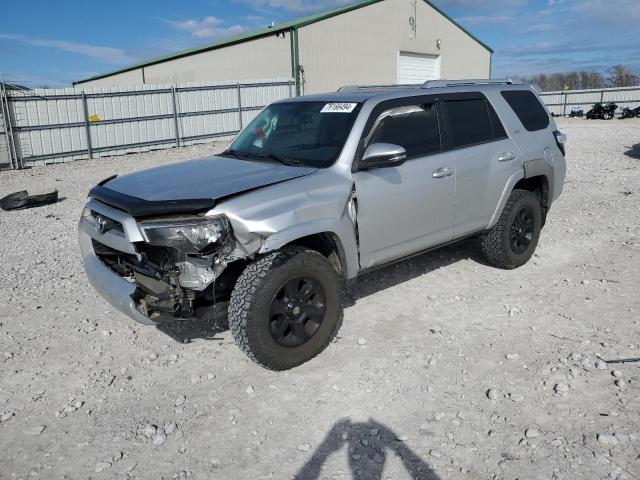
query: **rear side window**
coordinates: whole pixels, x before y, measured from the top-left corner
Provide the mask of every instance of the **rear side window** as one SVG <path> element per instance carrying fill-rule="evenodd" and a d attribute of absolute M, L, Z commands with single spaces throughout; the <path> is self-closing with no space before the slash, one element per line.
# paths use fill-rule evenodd
<path fill-rule="evenodd" d="M 453 147 L 458 148 L 488 142 L 495 139 L 493 134 L 492 123 L 488 107 L 484 99 L 479 98 L 477 99 L 453 100 L 445 101 L 443 104 L 447 116 Z"/>
<path fill-rule="evenodd" d="M 437 112 L 434 103 L 428 104 L 396 107 L 385 111 L 379 115 L 365 140 L 365 147 L 375 143 L 387 143 L 402 146 L 407 152 L 407 158 L 413 158 L 441 151 L 441 143 Z"/>
<path fill-rule="evenodd" d="M 526 90 L 511 90 L 501 92 L 503 97 L 511 107 L 527 131 L 537 131 L 545 129 L 550 125 L 549 117 L 546 111 L 540 102 L 536 97 L 533 92 Z"/>

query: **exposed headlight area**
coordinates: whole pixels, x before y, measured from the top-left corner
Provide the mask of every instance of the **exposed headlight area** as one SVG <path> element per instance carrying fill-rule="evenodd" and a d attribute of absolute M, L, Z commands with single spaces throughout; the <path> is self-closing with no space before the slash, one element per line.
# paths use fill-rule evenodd
<path fill-rule="evenodd" d="M 133 299 L 139 311 L 149 318 L 156 320 L 162 316 L 177 319 L 188 319 L 197 316 L 200 311 L 207 313 L 218 304 L 225 301 L 227 295 L 224 276 L 230 263 L 239 258 L 235 253 L 236 247 L 230 222 L 225 215 L 209 217 L 177 217 L 148 220 L 140 220 L 135 223 L 135 229 L 142 233 L 141 241 L 134 243 L 135 250 L 128 253 L 103 244 L 101 240 L 108 243 L 107 237 L 113 229 L 101 231 L 96 227 L 93 242 L 94 254 L 114 272 L 137 286 Z M 83 215 L 92 218 L 92 225 L 109 225 L 109 218 L 87 209 Z M 104 217 L 102 223 L 97 222 Z"/>
<path fill-rule="evenodd" d="M 149 245 L 173 248 L 187 255 L 200 255 L 207 256 L 215 254 L 219 249 L 223 247 L 230 233 L 229 220 L 224 216 L 216 216 L 187 220 L 181 220 L 157 222 L 140 223 L 140 227 L 146 240 Z"/>

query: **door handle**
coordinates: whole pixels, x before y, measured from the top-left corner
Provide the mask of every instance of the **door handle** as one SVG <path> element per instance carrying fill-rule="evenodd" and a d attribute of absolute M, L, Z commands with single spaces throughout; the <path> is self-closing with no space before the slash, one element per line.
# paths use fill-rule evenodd
<path fill-rule="evenodd" d="M 453 168 L 448 167 L 444 167 L 438 169 L 434 171 L 432 176 L 436 179 L 440 179 L 447 178 L 453 176 L 454 172 Z"/>
<path fill-rule="evenodd" d="M 511 152 L 505 152 L 498 157 L 498 161 L 502 162 L 514 160 L 518 157 L 517 156 L 515 153 Z"/>

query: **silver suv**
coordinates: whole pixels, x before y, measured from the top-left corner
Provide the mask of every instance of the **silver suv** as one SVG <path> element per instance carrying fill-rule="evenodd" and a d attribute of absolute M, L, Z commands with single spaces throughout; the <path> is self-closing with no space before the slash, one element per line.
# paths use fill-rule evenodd
<path fill-rule="evenodd" d="M 181 163 L 105 180 L 91 191 L 79 225 L 79 239 L 86 273 L 92 285 L 115 307 L 140 323 L 170 326 L 196 320 L 209 326 L 227 323 L 239 347 L 253 360 L 269 369 L 286 370 L 308 361 L 324 350 L 341 327 L 344 285 L 364 272 L 472 236 L 478 236 L 487 261 L 498 268 L 513 269 L 526 263 L 534 252 L 549 209 L 562 190 L 565 177 L 564 139 L 534 89 L 516 81 L 430 81 L 421 86 L 347 86 L 336 93 L 283 100 L 266 107 L 223 153 L 212 158 Z"/>

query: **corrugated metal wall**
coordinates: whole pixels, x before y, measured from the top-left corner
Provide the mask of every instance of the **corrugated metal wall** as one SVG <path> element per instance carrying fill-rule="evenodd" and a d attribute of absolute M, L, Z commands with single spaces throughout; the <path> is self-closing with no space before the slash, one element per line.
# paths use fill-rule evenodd
<path fill-rule="evenodd" d="M 169 85 L 85 88 L 81 91 L 73 89 L 39 89 L 32 92 L 12 92 L 9 97 L 17 152 L 23 166 L 27 166 L 130 153 L 230 139 L 263 108 L 274 101 L 292 96 L 294 88 L 291 79 L 208 82 L 184 84 L 176 86 Z"/>
<path fill-rule="evenodd" d="M 595 103 L 603 103 L 614 102 L 621 108 L 627 107 L 634 108 L 640 106 L 640 87 L 630 87 L 626 88 L 597 89 L 589 90 L 579 90 L 552 92 L 547 92 L 540 94 L 543 100 L 551 112 L 557 115 L 565 115 L 570 113 L 573 108 L 582 108 L 585 112 L 592 108 Z"/>

